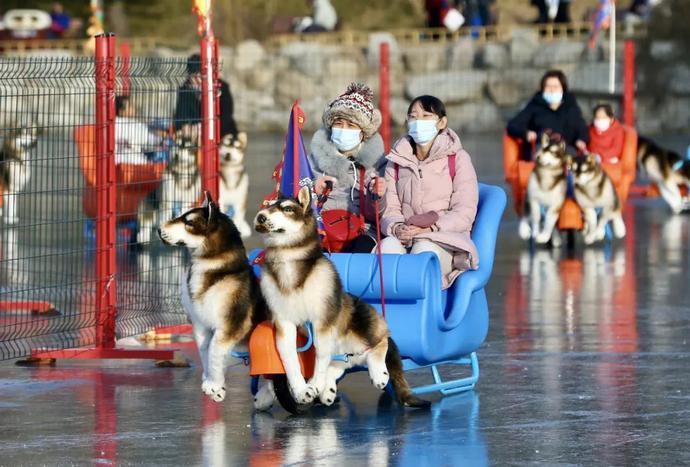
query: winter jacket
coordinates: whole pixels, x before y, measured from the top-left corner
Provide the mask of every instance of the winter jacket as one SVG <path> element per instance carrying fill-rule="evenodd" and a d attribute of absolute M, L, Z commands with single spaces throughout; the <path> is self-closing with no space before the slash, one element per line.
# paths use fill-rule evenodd
<path fill-rule="evenodd" d="M 430 232 L 416 237 L 429 239 L 454 253 L 454 270 L 448 277 L 444 277 L 444 289 L 465 269 L 468 255 L 471 269 L 477 269 L 479 262 L 477 251 L 470 234 L 476 215 L 478 200 L 478 187 L 476 174 L 469 155 L 462 147 L 459 137 L 452 129 L 445 129 L 435 138 L 427 158 L 422 161 L 418 160 L 408 139 L 404 138 L 397 141 L 387 157 L 385 207 L 382 222 L 382 232 L 391 236 L 395 225 L 405 221 L 412 216 L 433 211 L 440 215 Z M 451 179 L 448 156 L 455 154 L 455 176 Z M 398 167 L 396 179 L 396 163 Z"/>
<path fill-rule="evenodd" d="M 370 138 L 362 142 L 357 150 L 351 157 L 347 157 L 340 153 L 330 138 L 330 131 L 322 127 L 314 134 L 310 146 L 309 162 L 316 178 L 325 175 L 337 178 L 334 186 L 322 208 L 325 211 L 333 209 L 343 209 L 356 214 L 360 213 L 359 178 L 359 170 L 355 169 L 356 164 L 365 168 L 364 187 L 364 198 L 365 202 L 363 212 L 365 219 L 369 222 L 375 222 L 375 211 L 371 196 L 368 189 L 373 178 L 377 176 L 383 176 L 386 161 L 384 151 L 383 140 L 377 132 Z"/>
<path fill-rule="evenodd" d="M 508 124 L 507 129 L 508 134 L 517 138 L 525 138 L 528 131 L 533 131 L 539 134 L 546 130 L 551 130 L 561 135 L 569 146 L 574 146 L 577 139 L 588 143 L 589 139 L 589 131 L 575 98 L 571 93 L 564 93 L 563 100 L 558 109 L 552 110 L 539 91 L 530 101 Z"/>
<path fill-rule="evenodd" d="M 176 130 L 186 124 L 196 124 L 201 123 L 201 94 L 199 90 L 194 88 L 189 79 L 179 88 L 178 92 L 173 124 Z M 221 138 L 229 134 L 236 136 L 238 132 L 233 115 L 234 109 L 234 104 L 229 85 L 225 80 L 219 79 L 220 87 L 219 105 L 220 107 L 220 130 Z"/>
<path fill-rule="evenodd" d="M 618 120 L 614 119 L 610 127 L 606 131 L 601 132 L 592 124 L 589 129 L 590 137 L 589 147 L 590 152 L 600 155 L 603 162 L 611 163 L 613 158 L 620 159 L 623 151 L 625 133 L 624 129 Z"/>

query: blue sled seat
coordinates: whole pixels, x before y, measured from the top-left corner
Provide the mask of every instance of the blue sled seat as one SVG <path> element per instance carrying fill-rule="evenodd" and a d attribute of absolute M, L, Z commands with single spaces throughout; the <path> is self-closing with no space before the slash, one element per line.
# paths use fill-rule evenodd
<path fill-rule="evenodd" d="M 478 378 L 478 364 L 475 353 L 486 337 L 488 329 L 488 307 L 484 288 L 492 273 L 498 229 L 506 203 L 506 195 L 500 187 L 480 184 L 478 210 L 471 236 L 477 247 L 480 261 L 479 268 L 462 273 L 448 290 L 441 291 L 440 265 L 434 253 L 411 255 L 383 255 L 383 265 L 387 323 L 404 359 L 406 369 L 431 367 L 436 384 L 415 389 L 417 393 L 441 390 L 444 394 L 471 389 Z M 371 254 L 331 254 L 331 258 L 341 277 L 346 291 L 365 300 L 380 311 L 381 295 L 377 257 Z M 436 365 L 446 363 L 471 365 L 473 377 L 442 383 Z"/>

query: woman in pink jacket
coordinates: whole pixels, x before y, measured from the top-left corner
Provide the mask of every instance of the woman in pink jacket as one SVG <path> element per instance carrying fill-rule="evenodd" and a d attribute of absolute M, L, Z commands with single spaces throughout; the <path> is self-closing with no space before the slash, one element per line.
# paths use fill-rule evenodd
<path fill-rule="evenodd" d="M 438 256 L 441 266 L 443 288 L 449 287 L 457 276 L 466 269 L 477 269 L 479 258 L 470 234 L 477 211 L 478 189 L 476 174 L 468 153 L 463 149 L 458 135 L 449 127 L 444 104 L 434 96 L 420 96 L 410 103 L 407 116 L 408 135 L 397 141 L 387 157 L 385 207 L 382 222 L 382 232 L 387 236 L 382 243 L 382 252 L 401 254 L 408 253 L 433 252 Z"/>

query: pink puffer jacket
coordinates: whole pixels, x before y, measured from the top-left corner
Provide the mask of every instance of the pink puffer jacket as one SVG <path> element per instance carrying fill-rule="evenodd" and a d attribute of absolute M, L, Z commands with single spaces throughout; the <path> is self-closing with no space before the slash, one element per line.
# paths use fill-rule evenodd
<path fill-rule="evenodd" d="M 402 222 L 414 215 L 434 211 L 440 216 L 431 232 L 417 237 L 429 239 L 451 251 L 455 252 L 454 265 L 457 269 L 450 277 L 444 278 L 444 285 L 451 283 L 461 271 L 467 269 L 467 257 L 469 253 L 469 267 L 476 269 L 479 263 L 476 247 L 471 239 L 470 234 L 476 214 L 478 201 L 478 187 L 476 174 L 469 155 L 462 147 L 459 137 L 452 129 L 446 129 L 441 132 L 434 141 L 427 158 L 423 162 L 417 159 L 407 138 L 402 138 L 396 142 L 387 158 L 385 208 L 382 221 L 382 231 L 387 235 L 392 235 L 392 229 L 395 224 Z M 448 156 L 455 153 L 455 176 L 452 180 L 449 168 Z M 398 174 L 396 182 L 395 165 L 398 164 Z"/>

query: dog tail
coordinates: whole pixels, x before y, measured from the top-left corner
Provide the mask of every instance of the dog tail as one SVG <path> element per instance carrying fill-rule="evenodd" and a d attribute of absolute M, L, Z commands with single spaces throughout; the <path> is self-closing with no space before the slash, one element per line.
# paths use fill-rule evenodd
<path fill-rule="evenodd" d="M 612 222 L 613 232 L 615 237 L 619 239 L 624 238 L 626 234 L 626 227 L 621 213 L 619 213 L 613 217 Z"/>
<path fill-rule="evenodd" d="M 410 387 L 403 374 L 403 367 L 401 358 L 398 347 L 390 337 L 388 339 L 388 350 L 386 356 L 386 366 L 390 374 L 390 379 L 395 393 L 400 404 L 407 407 L 420 408 L 428 408 L 431 404 L 430 402 L 419 398 L 413 395 Z"/>

